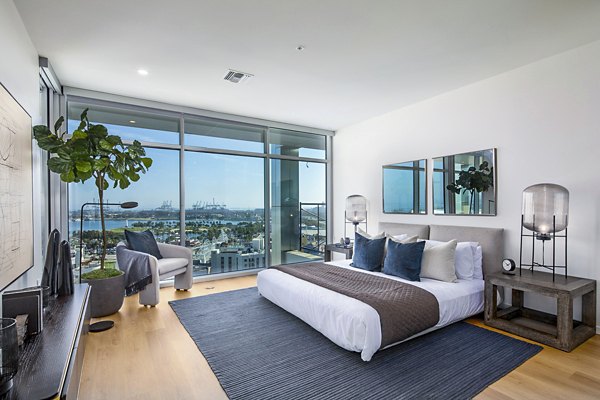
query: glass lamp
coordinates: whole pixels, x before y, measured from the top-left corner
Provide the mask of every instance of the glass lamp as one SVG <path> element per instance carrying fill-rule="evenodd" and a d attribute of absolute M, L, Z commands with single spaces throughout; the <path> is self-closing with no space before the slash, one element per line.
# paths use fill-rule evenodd
<path fill-rule="evenodd" d="M 538 238 L 542 240 L 550 239 L 550 235 L 562 231 L 566 229 L 568 224 L 568 216 L 569 194 L 568 190 L 562 186 L 548 183 L 543 183 L 530 186 L 523 191 L 523 226 L 527 229 L 536 233 Z"/>
<path fill-rule="evenodd" d="M 11 318 L 0 318 L 0 391 L 0 395 L 4 395 L 7 391 L 11 389 L 13 385 L 13 378 L 17 373 L 19 364 L 18 359 L 19 352 L 18 345 L 18 339 L 16 325 L 16 320 Z"/>
<path fill-rule="evenodd" d="M 347 197 L 346 201 L 345 214 L 346 220 L 354 225 L 356 231 L 358 224 L 366 221 L 367 217 L 367 200 L 364 196 L 360 195 L 352 195 Z"/>

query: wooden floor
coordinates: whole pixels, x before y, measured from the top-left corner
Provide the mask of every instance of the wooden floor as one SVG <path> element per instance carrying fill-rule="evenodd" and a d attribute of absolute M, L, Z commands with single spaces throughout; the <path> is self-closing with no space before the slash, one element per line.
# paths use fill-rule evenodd
<path fill-rule="evenodd" d="M 162 288 L 161 293 L 161 303 L 155 308 L 145 308 L 138 305 L 137 296 L 128 297 L 120 312 L 110 317 L 115 323 L 115 327 L 109 331 L 88 335 L 80 393 L 80 399 L 226 399 L 226 396 L 203 356 L 176 317 L 167 302 L 172 300 L 255 286 L 256 280 L 255 275 L 195 284 L 191 292 L 177 292 L 172 288 Z M 591 339 L 570 353 L 546 347 L 538 354 L 481 393 L 476 399 L 600 399 L 600 334 Z M 484 326 L 481 320 L 474 319 L 468 321 L 480 326 Z"/>

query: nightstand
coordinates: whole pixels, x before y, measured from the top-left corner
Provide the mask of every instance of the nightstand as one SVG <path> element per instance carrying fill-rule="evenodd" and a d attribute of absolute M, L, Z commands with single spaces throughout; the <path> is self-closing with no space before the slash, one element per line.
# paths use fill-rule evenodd
<path fill-rule="evenodd" d="M 345 258 L 348 259 L 352 259 L 353 254 L 353 250 L 352 246 L 344 247 L 340 245 L 334 244 L 328 244 L 325 246 L 324 261 L 331 261 L 332 257 L 332 252 L 340 253 L 345 254 Z"/>
<path fill-rule="evenodd" d="M 490 326 L 569 352 L 582 343 L 595 335 L 596 325 L 596 280 L 574 277 L 566 277 L 557 275 L 554 282 L 551 274 L 545 272 L 528 270 L 514 275 L 507 275 L 499 273 L 486 275 L 485 280 L 485 323 Z M 557 299 L 557 316 L 525 307 L 524 302 L 524 296 L 526 292 L 535 293 Z M 497 298 L 497 290 L 498 286 L 512 289 L 512 306 L 505 309 L 498 309 Z M 582 316 L 581 321 L 574 321 L 573 316 L 573 298 L 582 297 Z"/>

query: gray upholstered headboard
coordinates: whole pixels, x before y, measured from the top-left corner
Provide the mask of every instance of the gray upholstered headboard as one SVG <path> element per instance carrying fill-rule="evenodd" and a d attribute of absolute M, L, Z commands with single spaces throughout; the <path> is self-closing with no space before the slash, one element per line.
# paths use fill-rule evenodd
<path fill-rule="evenodd" d="M 428 239 L 430 230 L 429 225 L 412 224 L 400 223 L 396 223 L 380 222 L 378 233 L 383 231 L 390 235 L 405 234 L 412 236 L 416 235 L 422 239 Z"/>
<path fill-rule="evenodd" d="M 496 272 L 500 272 L 504 249 L 504 239 L 503 234 L 504 230 L 500 228 L 488 228 L 442 225 L 426 225 L 399 223 L 379 222 L 379 232 L 383 231 L 392 235 L 405 233 L 411 235 L 417 235 L 423 239 L 427 239 L 443 241 L 448 241 L 454 239 L 461 241 L 469 241 L 478 242 L 482 245 L 483 261 L 483 270 L 484 274 Z"/>
<path fill-rule="evenodd" d="M 482 248 L 483 260 L 483 270 L 484 274 L 496 272 L 500 272 L 504 249 L 503 235 L 504 229 L 498 228 L 490 228 L 472 227 L 456 226 L 430 225 L 430 239 L 444 241 L 455 239 L 459 241 L 466 241 L 479 242 Z"/>

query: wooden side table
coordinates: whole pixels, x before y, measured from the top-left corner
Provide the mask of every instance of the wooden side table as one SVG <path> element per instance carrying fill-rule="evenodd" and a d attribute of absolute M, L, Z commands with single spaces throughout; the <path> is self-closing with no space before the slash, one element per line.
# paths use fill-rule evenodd
<path fill-rule="evenodd" d="M 584 278 L 557 276 L 552 282 L 552 274 L 543 271 L 522 271 L 522 275 L 491 274 L 485 277 L 485 323 L 490 326 L 504 330 L 568 352 L 572 350 L 595 334 L 596 326 L 596 281 Z M 557 302 L 557 316 L 524 307 L 524 296 L 525 292 L 535 293 L 555 298 Z M 501 310 L 497 306 L 497 286 L 512 288 L 512 306 Z M 573 320 L 573 299 L 582 296 L 582 321 Z"/>
<path fill-rule="evenodd" d="M 353 254 L 353 250 L 352 246 L 344 247 L 341 246 L 336 244 L 328 244 L 325 246 L 324 261 L 326 261 L 324 262 L 331 261 L 332 257 L 332 252 L 340 253 L 345 254 L 345 258 L 348 259 L 352 259 Z"/>

